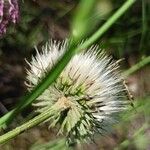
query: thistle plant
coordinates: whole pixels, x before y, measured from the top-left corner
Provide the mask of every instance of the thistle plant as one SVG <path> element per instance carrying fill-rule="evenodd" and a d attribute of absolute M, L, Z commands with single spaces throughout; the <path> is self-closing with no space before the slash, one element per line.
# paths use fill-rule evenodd
<path fill-rule="evenodd" d="M 46 111 L 47 109 L 51 108 L 52 115 L 45 121 L 50 123 L 50 127 L 59 126 L 59 133 L 65 133 L 70 142 L 85 140 L 90 139 L 95 132 L 104 133 L 116 120 L 116 116 L 123 110 L 127 108 L 128 101 L 126 95 L 126 91 L 119 69 L 118 63 L 114 62 L 110 56 L 107 56 L 105 52 L 101 50 L 96 46 L 92 46 L 90 49 L 86 50 L 81 53 L 74 55 L 72 59 L 52 85 L 49 86 L 33 103 L 34 108 L 37 112 L 41 113 Z M 56 63 L 61 57 L 65 51 L 67 47 L 67 42 L 65 41 L 61 43 L 54 41 L 50 41 L 43 46 L 41 54 L 37 49 L 37 55 L 31 59 L 33 60 L 29 63 L 30 68 L 27 72 L 27 85 L 29 90 L 31 90 L 46 76 L 47 72 L 53 68 Z"/>
<path fill-rule="evenodd" d="M 123 82 L 119 69 L 119 66 L 117 62 L 113 61 L 112 57 L 108 56 L 105 52 L 101 50 L 96 46 L 89 47 L 99 38 L 119 19 L 136 0 L 127 0 L 102 26 L 85 41 L 81 44 L 78 44 L 83 38 L 87 36 L 86 31 L 81 32 L 82 27 L 88 27 L 89 23 L 83 20 L 81 24 L 75 24 L 83 19 L 88 18 L 92 8 L 88 7 L 88 13 L 78 11 L 77 17 L 75 17 L 75 22 L 74 21 L 75 26 L 72 26 L 72 31 L 69 39 L 73 39 L 73 41 L 68 43 L 65 41 L 61 43 L 54 41 L 55 42 L 50 41 L 42 48 L 42 52 L 37 51 L 37 56 L 32 57 L 32 61 L 27 63 L 31 66 L 27 71 L 27 82 L 26 82 L 29 92 L 19 102 L 16 107 L 0 118 L 0 128 L 6 128 L 16 116 L 20 112 L 32 103 L 35 111 L 39 113 L 39 114 L 27 122 L 19 126 L 0 137 L 0 143 L 3 143 L 23 132 L 26 130 L 43 122 L 49 122 L 49 126 L 52 127 L 57 126 L 59 130 L 59 133 L 65 134 L 69 143 L 76 142 L 84 140 L 85 141 L 92 138 L 95 133 L 105 133 L 113 123 L 115 123 L 117 117 L 120 112 L 127 108 L 128 102 L 126 94 L 126 87 Z M 82 6 L 80 10 L 86 10 L 87 4 Z M 90 7 L 91 6 L 92 0 L 88 1 Z"/>

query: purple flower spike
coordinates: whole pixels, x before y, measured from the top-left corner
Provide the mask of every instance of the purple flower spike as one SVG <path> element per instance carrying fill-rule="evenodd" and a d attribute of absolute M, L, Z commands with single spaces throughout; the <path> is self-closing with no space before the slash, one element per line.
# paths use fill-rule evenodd
<path fill-rule="evenodd" d="M 0 0 L 0 38 L 5 32 L 6 34 L 6 31 L 8 24 L 12 22 L 13 23 L 15 24 L 18 20 L 19 18 L 19 13 L 18 0 Z"/>
<path fill-rule="evenodd" d="M 0 38 L 5 32 L 6 34 L 6 29 L 8 22 L 7 20 L 2 20 L 4 21 L 0 22 Z"/>
<path fill-rule="evenodd" d="M 17 0 L 9 0 L 10 6 L 9 10 L 10 20 L 14 23 L 16 23 L 19 17 L 19 10 L 18 12 L 19 8 L 18 10 L 18 4 Z"/>
<path fill-rule="evenodd" d="M 4 0 L 0 0 L 0 23 L 1 23 L 3 15 L 4 2 Z"/>

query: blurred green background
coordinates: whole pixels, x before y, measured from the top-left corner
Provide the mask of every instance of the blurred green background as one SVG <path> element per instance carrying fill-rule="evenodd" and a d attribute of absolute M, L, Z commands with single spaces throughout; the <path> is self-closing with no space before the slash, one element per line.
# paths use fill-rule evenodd
<path fill-rule="evenodd" d="M 79 1 L 80 0 L 63 0 L 59 1 L 51 0 L 27 0 L 25 1 L 19 1 L 20 9 L 20 18 L 19 22 L 16 26 L 10 25 L 6 33 L 0 40 L 0 104 L 0 113 L 2 115 L 13 107 L 21 96 L 25 93 L 26 89 L 24 83 L 26 74 L 25 70 L 26 64 L 24 59 L 31 60 L 31 55 L 35 55 L 35 51 L 34 46 L 41 47 L 41 45 L 51 38 L 61 40 L 69 37 L 72 17 Z M 129 89 L 134 97 L 135 110 L 131 106 L 131 111 L 122 116 L 123 121 L 117 125 L 113 131 L 107 135 L 101 137 L 97 136 L 95 139 L 95 143 L 85 144 L 81 147 L 75 149 L 84 149 L 103 150 L 119 149 L 140 150 L 146 150 L 150 149 L 150 130 L 149 126 L 150 120 L 150 65 L 148 64 L 131 75 L 126 80 Z M 121 68 L 123 71 L 128 69 L 141 60 L 150 55 L 150 0 L 138 0 L 106 33 L 105 33 L 102 38 L 98 39 L 96 43 L 103 49 L 105 49 L 108 53 L 113 55 L 116 60 L 124 58 L 124 59 L 121 63 Z M 0 148 L 10 150 L 23 150 L 30 149 L 34 145 L 48 142 L 53 139 L 55 139 L 55 131 L 48 131 L 46 127 L 43 124 L 42 126 L 34 128 L 20 135 L 7 144 Z M 92 31 L 96 31 L 123 3 L 125 1 L 115 0 L 98 0 L 96 7 L 91 18 L 90 18 L 93 25 Z M 31 109 L 24 111 L 18 120 L 28 115 Z"/>

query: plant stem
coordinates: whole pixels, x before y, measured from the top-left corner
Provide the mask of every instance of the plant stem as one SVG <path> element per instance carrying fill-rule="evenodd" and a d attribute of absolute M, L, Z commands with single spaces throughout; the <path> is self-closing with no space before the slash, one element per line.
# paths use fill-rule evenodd
<path fill-rule="evenodd" d="M 147 22 L 148 18 L 147 20 L 146 9 L 146 4 L 145 0 L 142 0 L 142 31 L 140 43 L 140 50 L 144 52 L 144 49 L 141 48 L 143 48 L 143 44 L 146 36 L 147 34 L 148 25 Z"/>
<path fill-rule="evenodd" d="M 51 110 L 49 109 L 39 115 L 35 117 L 26 123 L 25 123 L 22 125 L 16 128 L 11 131 L 10 131 L 7 133 L 1 136 L 0 137 L 0 144 L 4 143 L 16 136 L 28 129 L 29 129 L 34 126 L 35 126 L 40 123 L 49 118 L 52 114 Z"/>
<path fill-rule="evenodd" d="M 146 57 L 142 60 L 133 66 L 129 69 L 123 72 L 123 76 L 126 78 L 128 76 L 132 74 L 143 67 L 144 66 L 148 64 L 149 62 L 150 64 L 150 56 Z"/>
<path fill-rule="evenodd" d="M 141 127 L 136 131 L 132 137 L 133 138 L 129 140 L 129 139 L 124 140 L 118 147 L 114 148 L 114 150 L 119 150 L 127 148 L 132 141 L 137 137 L 139 136 L 137 135 L 139 135 L 149 128 L 149 127 L 148 123 L 145 123 L 141 126 L 143 127 Z"/>
<path fill-rule="evenodd" d="M 63 97 L 59 99 L 58 100 L 52 107 L 51 107 L 46 110 L 42 113 L 22 125 L 12 130 L 1 136 L 0 137 L 0 144 L 4 143 L 9 140 L 18 135 L 26 130 L 31 128 L 43 122 L 48 119 L 50 119 L 50 117 L 60 113 L 64 110 L 70 108 L 70 101 L 69 101 Z"/>
<path fill-rule="evenodd" d="M 98 29 L 91 37 L 80 46 L 79 45 L 78 50 L 84 49 L 88 47 L 93 43 L 105 33 L 118 19 L 128 10 L 126 9 L 130 9 L 128 8 L 133 5 L 133 3 L 137 0 L 127 0 L 113 15 L 109 18 L 107 22 L 103 24 L 103 26 Z"/>
<path fill-rule="evenodd" d="M 64 55 L 56 65 L 50 71 L 40 84 L 35 87 L 31 93 L 27 93 L 27 95 L 21 99 L 19 104 L 11 111 L 7 113 L 7 114 L 0 118 L 0 126 L 7 126 L 17 114 L 30 104 L 49 86 L 58 77 L 61 72 L 65 67 L 68 63 L 72 57 L 76 52 L 86 48 L 88 47 L 99 38 L 115 23 L 117 19 L 123 15 L 126 11 L 136 0 L 127 0 L 115 13 L 112 17 L 111 16 L 105 24 L 94 34 L 86 41 L 83 44 L 77 48 L 76 49 L 75 45 L 71 45 Z"/>
<path fill-rule="evenodd" d="M 15 108 L 15 109 L 12 110 L 2 117 L 0 119 L 0 125 L 5 126 L 7 126 L 17 114 L 30 104 L 32 103 L 34 99 L 35 99 L 43 92 L 44 92 L 45 89 L 49 87 L 49 86 L 59 75 L 71 58 L 74 54 L 75 52 L 75 48 L 72 46 L 74 46 L 73 44 L 70 48 L 69 46 L 69 50 L 67 51 L 66 52 L 62 58 L 55 66 L 56 67 L 53 67 L 47 75 L 43 80 L 43 81 L 38 84 L 33 90 L 31 93 L 27 93 L 25 97 L 22 98 L 20 102 Z"/>

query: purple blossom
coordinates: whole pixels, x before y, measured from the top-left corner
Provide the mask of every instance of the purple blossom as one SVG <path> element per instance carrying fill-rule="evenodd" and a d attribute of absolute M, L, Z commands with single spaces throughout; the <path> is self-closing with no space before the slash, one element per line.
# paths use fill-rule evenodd
<path fill-rule="evenodd" d="M 9 23 L 14 23 L 14 24 L 18 21 L 19 17 L 19 11 L 18 4 L 18 0 L 0 0 L 0 36 L 2 36 L 5 32 L 6 34 L 6 30 Z"/>
<path fill-rule="evenodd" d="M 4 0 L 0 0 L 0 23 L 1 23 L 3 15 L 4 2 Z"/>
<path fill-rule="evenodd" d="M 19 17 L 19 13 L 18 8 L 19 10 L 18 5 L 18 4 L 17 0 L 9 0 L 10 6 L 9 10 L 10 20 L 14 23 L 16 23 Z"/>
<path fill-rule="evenodd" d="M 6 29 L 8 22 L 7 20 L 2 20 L 0 23 L 0 38 L 5 32 L 6 34 Z"/>

